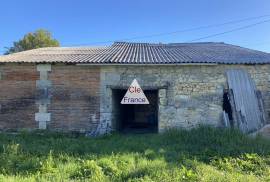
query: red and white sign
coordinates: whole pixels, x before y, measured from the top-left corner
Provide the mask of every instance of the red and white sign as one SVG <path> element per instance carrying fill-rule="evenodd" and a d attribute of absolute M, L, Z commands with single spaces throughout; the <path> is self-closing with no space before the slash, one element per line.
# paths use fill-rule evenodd
<path fill-rule="evenodd" d="M 140 86 L 137 81 L 138 80 L 134 79 L 127 91 L 121 102 L 121 104 L 149 104 L 149 102 Z"/>

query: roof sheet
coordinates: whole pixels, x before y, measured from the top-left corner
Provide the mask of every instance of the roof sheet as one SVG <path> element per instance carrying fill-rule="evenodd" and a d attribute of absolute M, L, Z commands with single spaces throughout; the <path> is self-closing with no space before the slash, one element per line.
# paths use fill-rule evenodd
<path fill-rule="evenodd" d="M 72 63 L 107 64 L 171 64 L 194 63 L 204 63 L 227 64 L 261 64 L 270 63 L 270 54 L 233 45 L 222 43 L 207 42 L 201 43 L 178 43 L 162 44 L 140 43 L 116 42 L 110 46 L 104 47 L 57 47 L 41 48 L 12 54 L 3 56 L 0 56 L 0 62 L 15 62 L 38 63 Z"/>

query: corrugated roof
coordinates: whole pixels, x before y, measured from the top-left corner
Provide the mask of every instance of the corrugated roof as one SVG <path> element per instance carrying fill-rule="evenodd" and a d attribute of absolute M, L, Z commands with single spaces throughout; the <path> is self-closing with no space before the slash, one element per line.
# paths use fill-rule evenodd
<path fill-rule="evenodd" d="M 38 63 L 82 63 L 105 64 L 170 64 L 193 63 L 204 63 L 227 64 L 261 64 L 270 63 L 270 54 L 233 45 L 222 43 L 207 42 L 201 43 L 182 43 L 160 44 L 140 43 L 116 42 L 113 45 L 105 47 L 57 47 L 41 48 L 12 54 L 3 56 L 0 57 L 0 62 L 15 62 Z"/>

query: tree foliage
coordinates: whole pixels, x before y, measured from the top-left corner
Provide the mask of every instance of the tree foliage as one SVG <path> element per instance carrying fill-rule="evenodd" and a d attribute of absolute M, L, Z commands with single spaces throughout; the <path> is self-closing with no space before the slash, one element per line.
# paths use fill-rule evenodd
<path fill-rule="evenodd" d="M 39 48 L 46 47 L 59 47 L 60 44 L 59 43 L 56 39 L 54 39 L 49 31 L 42 29 L 40 29 L 36 31 L 32 33 L 32 32 L 26 34 L 21 40 L 13 42 L 13 46 L 9 48 L 5 54 L 9 54 L 17 52 Z"/>

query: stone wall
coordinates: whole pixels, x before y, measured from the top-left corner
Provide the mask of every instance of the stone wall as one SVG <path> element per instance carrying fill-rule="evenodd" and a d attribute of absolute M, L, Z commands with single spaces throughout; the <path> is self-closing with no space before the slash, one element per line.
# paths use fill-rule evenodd
<path fill-rule="evenodd" d="M 223 92 L 227 87 L 226 74 L 226 70 L 231 69 L 236 69 L 241 68 L 247 70 L 251 75 L 255 82 L 257 87 L 262 93 L 265 104 L 268 117 L 269 119 L 270 107 L 270 90 L 269 86 L 270 80 L 270 65 L 264 65 L 249 66 L 245 65 L 208 65 L 210 66 L 190 65 L 175 66 L 104 66 L 101 70 L 101 121 L 103 125 L 111 127 L 114 119 L 112 104 L 111 88 L 127 88 L 134 78 L 136 78 L 143 89 L 159 89 L 159 131 L 161 132 L 169 128 L 173 128 L 177 127 L 182 128 L 191 128 L 203 124 L 214 126 L 222 126 L 222 114 Z"/>
<path fill-rule="evenodd" d="M 0 130 L 16 129 L 29 128 L 27 129 L 47 128 L 51 130 L 80 131 L 82 132 L 89 131 L 93 134 L 102 134 L 114 129 L 113 122 L 117 122 L 113 112 L 113 106 L 112 89 L 117 88 L 127 89 L 134 78 L 136 78 L 143 89 L 154 89 L 158 90 L 159 96 L 159 131 L 161 132 L 169 128 L 175 127 L 184 128 L 191 128 L 201 124 L 206 124 L 214 126 L 222 126 L 222 108 L 223 92 L 227 87 L 226 74 L 226 70 L 242 68 L 248 71 L 256 83 L 257 89 L 261 91 L 264 101 L 266 112 L 266 116 L 269 123 L 270 115 L 270 65 L 206 65 L 202 66 L 198 65 L 160 66 L 155 65 L 143 66 L 83 66 L 56 64 L 46 67 L 41 68 L 34 64 L 0 64 Z M 47 90 L 45 96 L 45 100 L 41 99 L 40 88 Z"/>
<path fill-rule="evenodd" d="M 267 123 L 270 123 L 270 65 L 258 65 L 254 66 L 250 66 L 247 68 L 249 73 L 251 74 L 251 76 L 255 82 L 256 84 L 257 90 L 261 91 L 264 102 L 265 107 L 266 117 Z M 245 68 L 243 65 L 242 68 Z"/>

